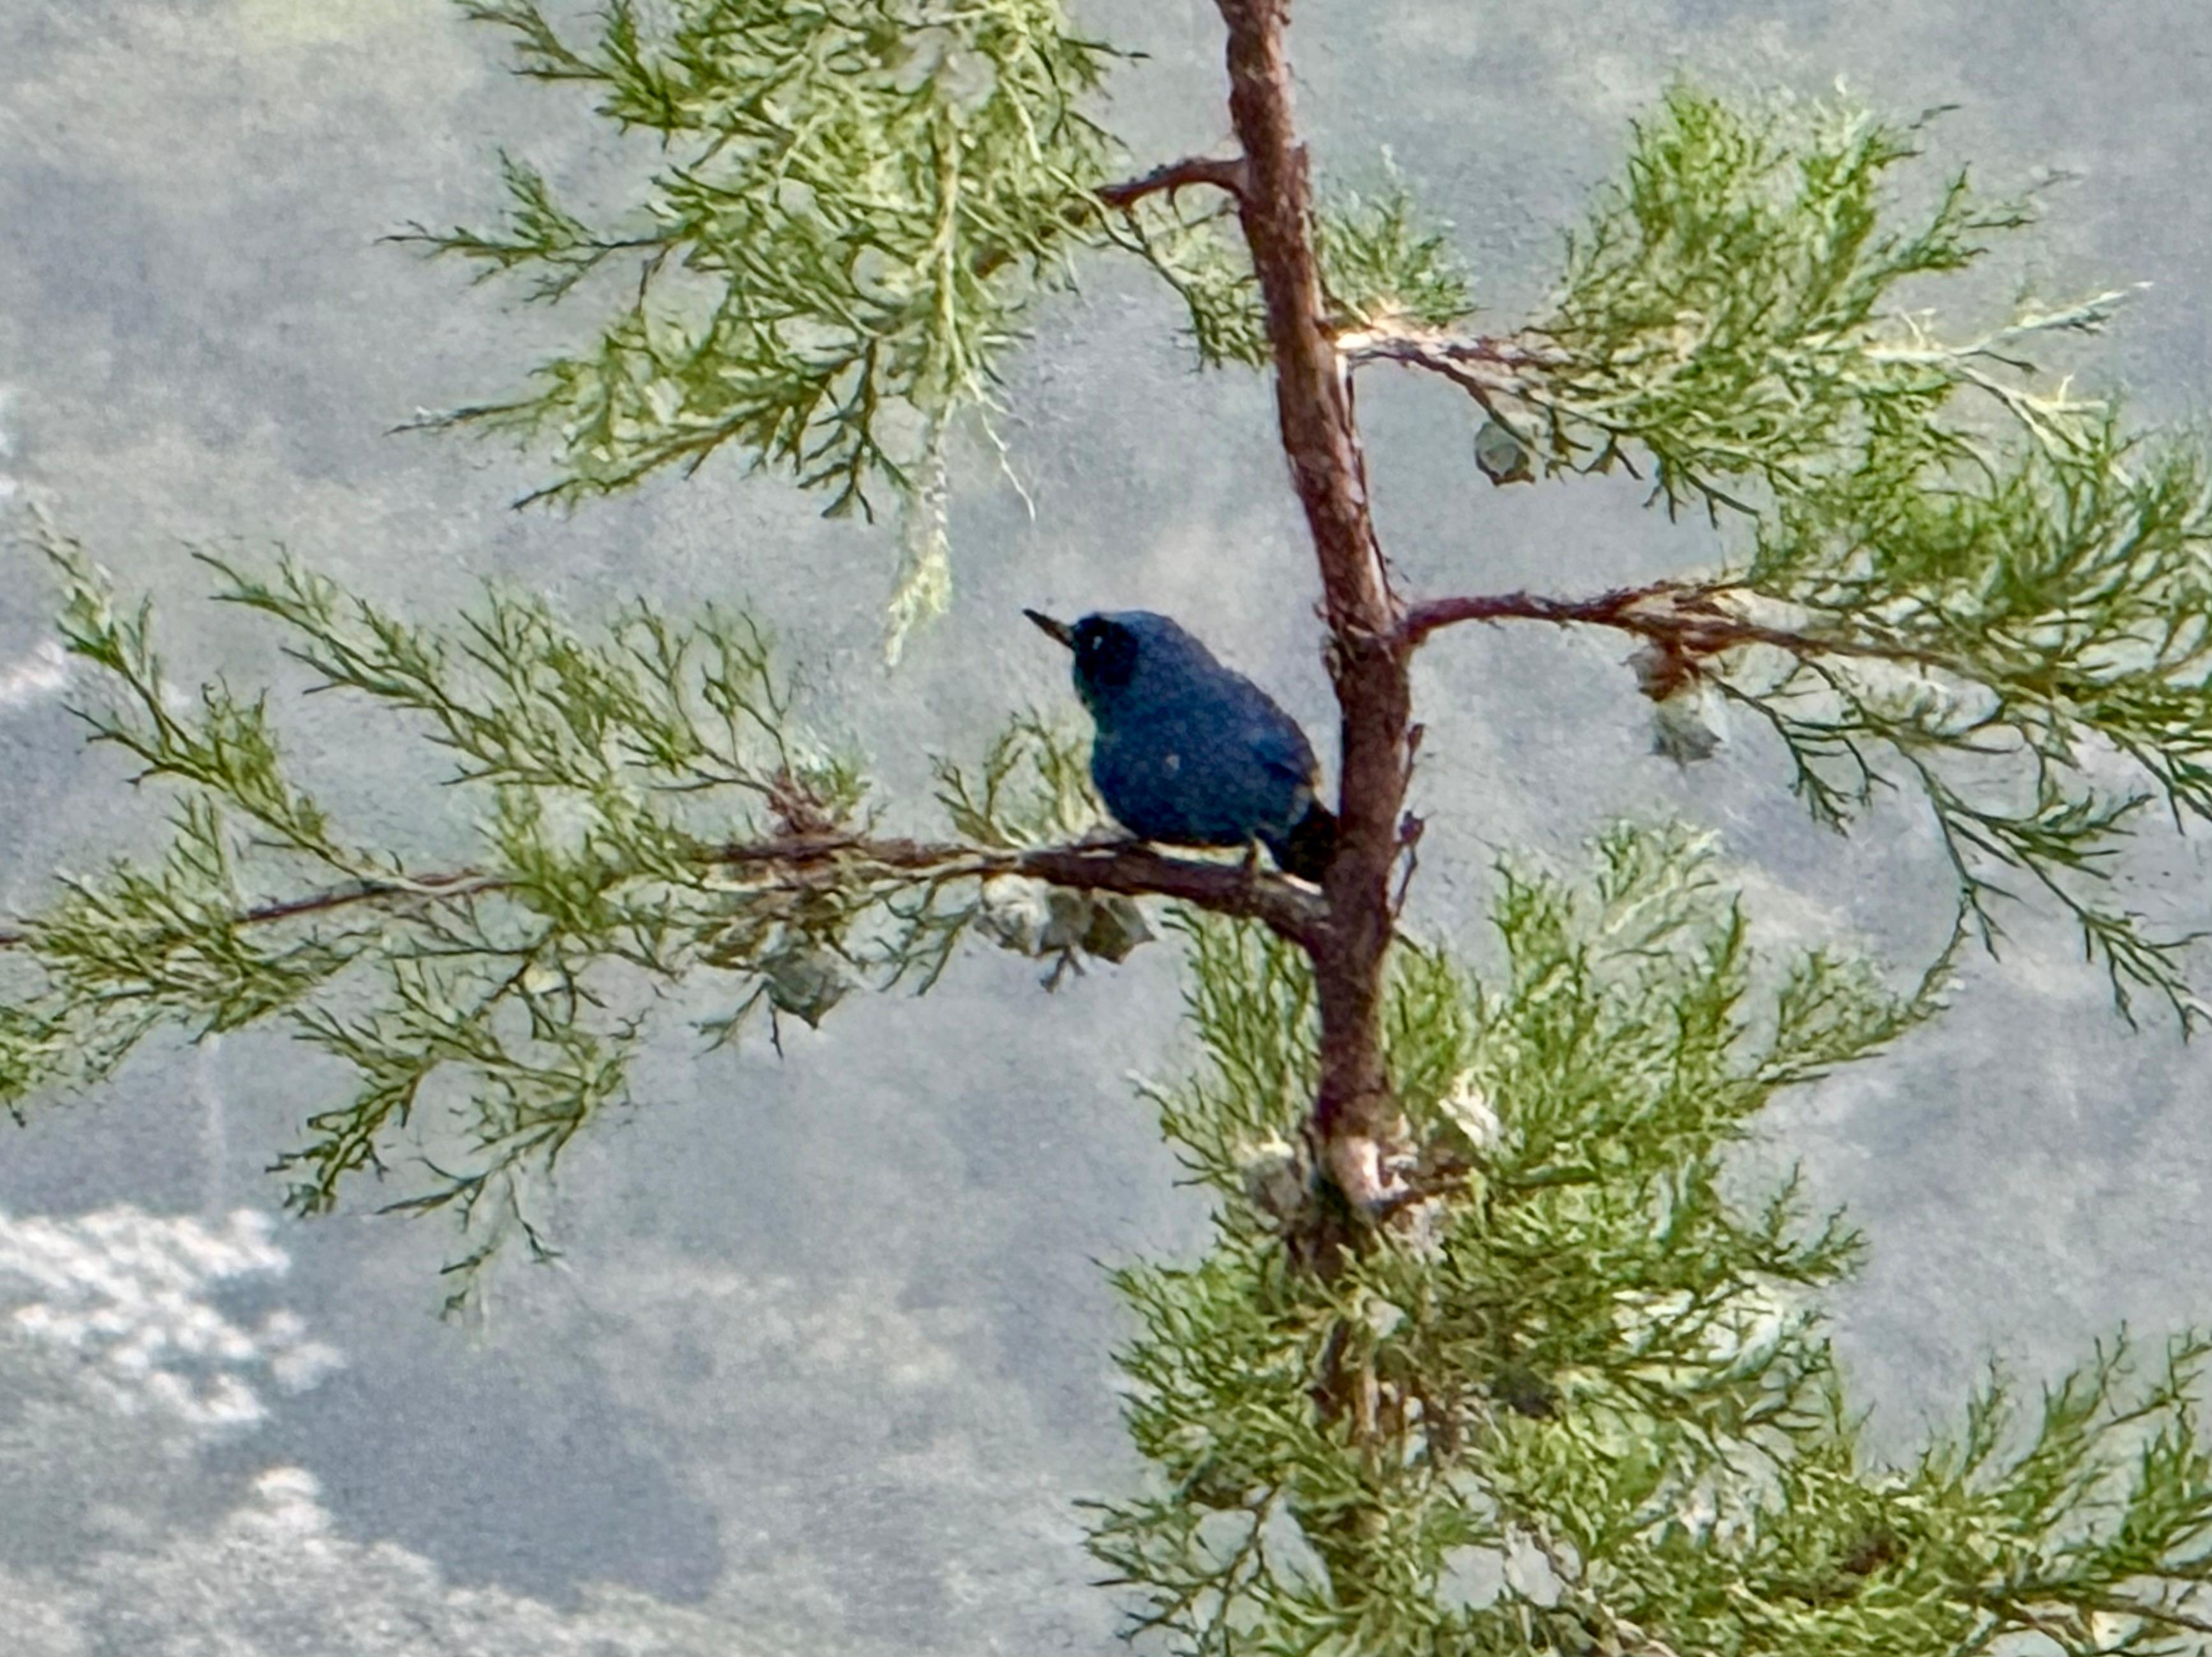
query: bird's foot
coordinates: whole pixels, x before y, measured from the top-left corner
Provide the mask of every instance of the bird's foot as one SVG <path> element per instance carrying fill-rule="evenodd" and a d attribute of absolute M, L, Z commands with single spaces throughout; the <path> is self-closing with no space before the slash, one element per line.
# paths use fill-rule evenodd
<path fill-rule="evenodd" d="M 1256 839 L 1247 843 L 1245 854 L 1239 866 L 1241 892 L 1248 900 L 1257 889 L 1261 871 L 1260 859 L 1261 844 Z"/>

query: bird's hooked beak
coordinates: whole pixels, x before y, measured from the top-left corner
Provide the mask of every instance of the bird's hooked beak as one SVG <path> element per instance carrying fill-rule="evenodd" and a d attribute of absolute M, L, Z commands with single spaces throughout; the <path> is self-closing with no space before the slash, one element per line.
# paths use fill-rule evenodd
<path fill-rule="evenodd" d="M 1033 610 L 1025 609 L 1023 613 L 1039 628 L 1064 646 L 1073 649 L 1074 641 L 1073 629 L 1066 623 Z"/>

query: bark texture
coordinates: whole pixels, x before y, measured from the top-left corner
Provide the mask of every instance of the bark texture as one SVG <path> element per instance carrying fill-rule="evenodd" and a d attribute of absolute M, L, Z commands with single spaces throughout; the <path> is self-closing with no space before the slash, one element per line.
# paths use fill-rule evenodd
<path fill-rule="evenodd" d="M 1350 385 L 1327 314 L 1313 230 L 1312 191 L 1307 155 L 1297 137 L 1285 46 L 1288 0 L 1218 0 L 1226 30 L 1230 110 L 1244 163 L 1237 210 L 1264 301 L 1274 367 L 1282 444 L 1318 561 L 1341 731 L 1339 847 L 1324 885 L 1328 914 L 1311 948 L 1322 1024 L 1321 1082 L 1311 1126 L 1316 1155 L 1352 1204 L 1370 1210 L 1386 1201 L 1392 1187 L 1387 1163 L 1397 1115 L 1381 1043 L 1383 974 L 1393 924 L 1390 880 L 1401 848 L 1401 817 L 1410 774 L 1412 719 L 1408 665 L 1412 648 L 1373 525 Z"/>

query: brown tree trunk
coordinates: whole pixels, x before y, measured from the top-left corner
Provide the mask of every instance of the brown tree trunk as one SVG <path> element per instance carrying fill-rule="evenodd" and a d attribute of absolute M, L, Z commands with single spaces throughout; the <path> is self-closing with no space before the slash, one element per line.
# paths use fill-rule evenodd
<path fill-rule="evenodd" d="M 1325 884 L 1328 917 L 1312 948 L 1322 1024 L 1321 1081 L 1311 1125 L 1317 1156 L 1349 1200 L 1371 1209 L 1389 1193 L 1388 1155 L 1397 1115 L 1382 1047 L 1382 975 L 1392 928 L 1389 882 L 1401 848 L 1399 826 L 1410 769 L 1409 649 L 1370 513 L 1364 464 L 1348 384 L 1328 322 L 1312 230 L 1311 186 L 1305 150 L 1296 137 L 1284 39 L 1288 0 L 1218 0 L 1226 27 L 1231 112 L 1244 158 L 1240 218 L 1262 294 L 1275 367 L 1282 443 L 1317 554 L 1330 638 L 1329 665 L 1341 716 L 1340 843 Z"/>

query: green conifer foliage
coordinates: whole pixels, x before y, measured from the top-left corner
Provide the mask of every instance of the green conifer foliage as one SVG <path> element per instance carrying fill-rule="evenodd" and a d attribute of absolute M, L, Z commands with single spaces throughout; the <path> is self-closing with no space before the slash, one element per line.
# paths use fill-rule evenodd
<path fill-rule="evenodd" d="M 277 710 L 216 680 L 184 694 L 155 651 L 153 622 L 59 530 L 33 531 L 63 588 L 62 639 L 99 684 L 81 711 L 173 804 L 167 852 L 63 875 L 51 903 L 0 933 L 0 1101 L 16 1111 L 106 1080 L 151 1034 L 282 1023 L 351 1074 L 280 1159 L 299 1211 L 321 1213 L 386 1169 L 415 1181 L 391 1208 L 457 1221 L 456 1305 L 507 1240 L 547 1253 L 532 1193 L 613 1103 L 674 986 L 713 985 L 710 1044 L 822 1023 L 863 986 L 928 988 L 974 939 L 1033 957 L 1048 984 L 1172 931 L 1185 952 L 1193 1071 L 1148 1091 L 1164 1134 L 1214 1205 L 1203 1253 L 1122 1266 L 1127 1423 L 1147 1480 L 1089 1508 L 1089 1541 L 1152 1647 L 1178 1654 L 1863 1657 L 2202 1652 L 2212 1640 L 2212 1477 L 2196 1418 L 2209 1338 L 2112 1341 L 2027 1406 L 1996 1375 L 1915 1458 L 1870 1456 L 1820 1313 L 1863 1243 L 1791 1179 L 1749 1193 L 1737 1156 L 1775 1098 L 1883 1051 L 1938 1014 L 1960 950 L 1996 943 L 2007 901 L 2069 915 L 2126 1015 L 2143 1003 L 2199 1023 L 2191 935 L 2118 903 L 2111 875 L 2131 833 L 2212 817 L 2212 484 L 2200 443 L 2135 430 L 2113 403 L 2052 385 L 2032 359 L 2103 327 L 2123 295 L 2035 305 L 1957 337 L 1920 306 L 2032 215 L 1954 176 L 1911 184 L 1923 132 L 1839 104 L 1740 105 L 1680 87 L 1631 133 L 1624 172 L 1568 238 L 1552 296 L 1523 321 L 1477 330 L 1470 273 L 1406 179 L 1313 196 L 1291 113 L 1280 0 L 1221 0 L 1238 153 L 1127 172 L 1098 97 L 1120 58 L 1048 0 L 616 0 L 571 33 L 526 0 L 461 0 L 538 80 L 577 83 L 653 161 L 630 210 L 597 226 L 526 161 L 503 157 L 504 222 L 407 239 L 592 316 L 520 393 L 442 416 L 535 440 L 552 459 L 542 498 L 574 504 L 726 452 L 859 511 L 888 491 L 907 521 L 892 643 L 947 599 L 951 434 L 991 425 L 1006 354 L 1084 261 L 1134 256 L 1179 294 L 1201 365 L 1270 370 L 1320 569 L 1348 775 L 1389 797 L 1340 797 L 1337 859 L 1317 886 L 1242 861 L 1134 846 L 1106 833 L 1078 730 L 1021 713 L 970 763 L 939 760 L 930 839 L 810 709 L 757 618 L 633 607 L 586 628 L 511 593 L 434 625 L 390 612 L 288 558 L 260 571 L 209 556 L 220 598 L 259 613 L 325 689 L 410 724 L 477 809 L 473 842 L 424 867 L 349 835 L 287 772 Z M 1819 822 L 1850 830 L 1881 790 L 1919 803 L 1955 874 L 1959 924 L 1938 958 L 1902 975 L 1827 950 L 1760 950 L 1710 840 L 1686 827 L 1614 826 L 1577 873 L 1504 859 L 1486 913 L 1502 964 L 1486 979 L 1401 921 L 1424 824 L 1407 813 L 1413 652 L 1467 621 L 1599 627 L 1630 634 L 1666 752 L 1710 755 L 1709 707 L 1735 705 Z M 1352 385 L 1389 366 L 1443 377 L 1475 404 L 1474 464 L 1498 485 L 1632 469 L 1700 549 L 1676 577 L 1598 595 L 1399 594 L 1370 518 Z"/>

